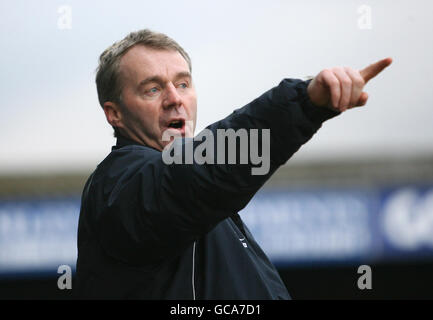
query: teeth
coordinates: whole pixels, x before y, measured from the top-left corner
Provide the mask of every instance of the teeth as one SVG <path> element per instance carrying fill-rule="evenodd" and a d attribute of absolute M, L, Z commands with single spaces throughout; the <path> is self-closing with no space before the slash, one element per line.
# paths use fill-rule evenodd
<path fill-rule="evenodd" d="M 169 127 L 175 127 L 175 128 L 179 127 L 179 128 L 181 127 L 183 122 L 181 121 L 183 120 L 174 120 L 169 123 Z"/>

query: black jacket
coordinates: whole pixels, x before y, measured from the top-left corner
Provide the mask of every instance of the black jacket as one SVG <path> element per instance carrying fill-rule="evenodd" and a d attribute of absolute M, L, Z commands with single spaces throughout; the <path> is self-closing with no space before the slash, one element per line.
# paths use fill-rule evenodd
<path fill-rule="evenodd" d="M 277 86 L 224 119 L 209 126 L 209 130 L 232 128 L 259 129 L 270 128 L 270 172 L 265 175 L 251 175 L 251 164 L 164 164 L 161 152 L 120 136 L 111 152 L 97 167 L 86 183 L 83 193 L 78 231 L 78 252 L 76 286 L 80 298 L 153 299 L 291 299 L 277 271 L 260 248 L 238 214 L 279 166 L 285 163 L 320 127 L 323 122 L 339 113 L 312 105 L 306 93 L 307 81 L 285 79 Z"/>

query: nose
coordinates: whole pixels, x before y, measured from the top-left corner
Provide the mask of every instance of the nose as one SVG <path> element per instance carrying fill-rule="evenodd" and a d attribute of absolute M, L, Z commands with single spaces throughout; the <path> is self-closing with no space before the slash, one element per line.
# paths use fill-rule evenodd
<path fill-rule="evenodd" d="M 178 108 L 181 104 L 181 98 L 174 85 L 170 82 L 167 86 L 163 102 L 163 107 L 167 109 L 173 107 Z"/>

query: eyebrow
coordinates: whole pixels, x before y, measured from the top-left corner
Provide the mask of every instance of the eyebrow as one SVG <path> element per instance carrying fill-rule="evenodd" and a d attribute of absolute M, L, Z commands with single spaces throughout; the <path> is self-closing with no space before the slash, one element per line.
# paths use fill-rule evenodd
<path fill-rule="evenodd" d="M 146 78 L 143 80 L 138 84 L 138 88 L 139 88 L 149 83 L 154 82 L 160 83 L 160 84 L 164 82 L 162 78 L 159 76 L 151 76 L 147 78 Z M 174 78 L 176 80 L 180 78 L 184 78 L 186 77 L 191 79 L 191 73 L 186 71 L 184 71 L 176 74 Z"/>

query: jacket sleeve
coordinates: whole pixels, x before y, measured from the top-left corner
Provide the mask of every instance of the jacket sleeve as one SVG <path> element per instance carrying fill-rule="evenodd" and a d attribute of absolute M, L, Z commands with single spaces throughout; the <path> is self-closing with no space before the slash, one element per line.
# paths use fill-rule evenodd
<path fill-rule="evenodd" d="M 279 166 L 285 163 L 321 126 L 324 121 L 340 113 L 314 106 L 309 100 L 306 92 L 307 82 L 291 79 L 284 79 L 280 84 L 245 106 L 235 111 L 226 118 L 207 127 L 217 137 L 217 129 L 245 129 L 250 136 L 250 129 L 269 129 L 270 137 L 270 160 L 268 173 L 260 175 L 253 175 L 251 170 L 254 166 L 249 158 L 245 164 L 199 164 L 194 161 L 192 164 L 165 164 L 162 158 L 162 153 L 152 149 L 135 146 L 127 146 L 116 151 L 108 173 L 99 181 L 94 181 L 94 187 L 99 190 L 98 201 L 101 205 L 94 217 L 95 229 L 100 242 L 107 253 L 119 260 L 134 265 L 148 265 L 157 263 L 180 252 L 199 237 L 207 233 L 221 221 L 242 209 Z M 199 147 L 201 142 L 183 139 L 184 148 L 190 142 L 194 151 Z M 218 151 L 214 142 L 214 154 Z"/>

